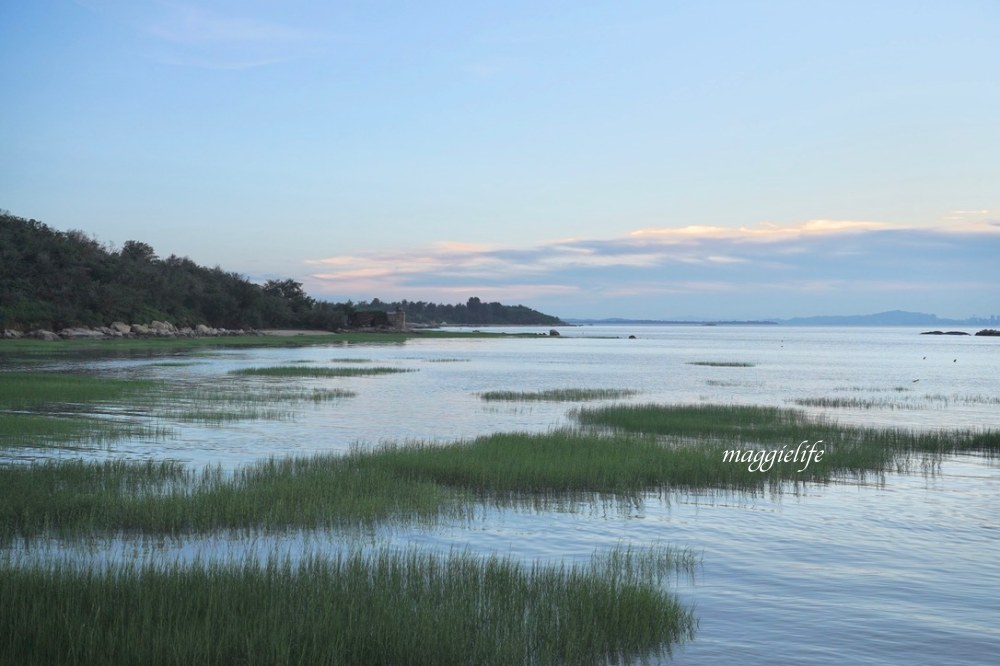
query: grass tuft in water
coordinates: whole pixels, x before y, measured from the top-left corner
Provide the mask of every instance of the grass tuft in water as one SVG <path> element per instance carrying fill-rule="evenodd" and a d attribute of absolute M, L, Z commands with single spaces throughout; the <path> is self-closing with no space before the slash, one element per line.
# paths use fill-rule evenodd
<path fill-rule="evenodd" d="M 643 492 L 680 488 L 757 491 L 765 487 L 779 490 L 785 482 L 826 482 L 836 477 L 861 477 L 900 469 L 913 457 L 927 458 L 960 452 L 979 452 L 991 456 L 1000 455 L 1000 431 L 969 431 L 918 433 L 891 429 L 857 428 L 809 419 L 801 411 L 764 407 L 722 406 L 618 405 L 578 410 L 577 417 L 588 429 L 532 433 L 501 433 L 446 445 L 431 443 L 386 444 L 374 450 L 260 461 L 226 476 L 215 468 L 163 479 L 124 467 L 54 461 L 0 468 L 0 541 L 46 535 L 98 534 L 119 531 L 159 534 L 202 533 L 226 529 L 260 529 L 317 528 L 396 521 L 432 521 L 441 516 L 470 516 L 476 504 L 485 501 L 514 502 L 567 499 L 575 501 L 600 493 L 633 502 Z M 798 464 L 776 464 L 761 472 L 726 457 L 726 451 L 790 450 L 802 442 L 821 442 L 824 456 L 801 470 Z M 148 480 L 123 493 L 122 475 Z"/>
<path fill-rule="evenodd" d="M 623 398 L 635 395 L 638 391 L 627 389 L 593 389 L 568 388 L 564 389 L 554 389 L 539 391 L 489 391 L 478 394 L 483 401 L 521 401 L 525 402 L 536 401 L 584 401 Z"/>
<path fill-rule="evenodd" d="M 377 375 L 412 372 L 416 369 L 378 366 L 359 368 L 350 367 L 346 368 L 330 368 L 286 366 L 274 366 L 272 367 L 254 367 L 232 370 L 229 374 L 241 376 L 286 377 L 320 378 L 329 377 L 352 377 Z"/>
<path fill-rule="evenodd" d="M 158 382 L 132 379 L 121 379 L 93 374 L 77 374 L 46 372 L 0 372 L 0 409 L 36 409 L 46 407 L 125 400 L 130 397 L 146 393 L 158 386 Z"/>
<path fill-rule="evenodd" d="M 347 663 L 356 664 L 538 664 L 631 663 L 662 658 L 674 643 L 694 637 L 694 616 L 660 585 L 665 563 L 677 565 L 670 552 L 618 550 L 582 565 L 523 564 L 504 557 L 477 557 L 459 552 L 445 555 L 383 550 L 374 553 L 304 558 L 296 562 L 279 558 L 207 564 L 112 564 L 96 571 L 67 563 L 7 567 L 0 578 L 0 633 L 8 638 L 0 644 L 0 663 L 114 663 L 203 664 Z"/>
<path fill-rule="evenodd" d="M 122 379 L 91 374 L 77 374 L 46 372 L 0 372 L 0 448 L 21 447 L 48 447 L 60 445 L 101 445 L 124 439 L 158 439 L 166 436 L 169 431 L 156 425 L 137 423 L 133 420 L 111 417 L 102 413 L 115 403 L 143 399 L 158 390 L 163 384 L 146 380 Z"/>
<path fill-rule="evenodd" d="M 713 367 L 755 367 L 755 363 L 734 361 L 694 361 L 686 363 L 690 365 Z"/>

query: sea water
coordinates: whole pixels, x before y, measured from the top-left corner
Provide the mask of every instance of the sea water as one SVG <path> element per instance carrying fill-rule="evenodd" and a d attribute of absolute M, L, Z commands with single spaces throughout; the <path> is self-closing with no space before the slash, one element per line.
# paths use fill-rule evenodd
<path fill-rule="evenodd" d="M 158 442 L 138 441 L 71 451 L 31 449 L 4 452 L 6 461 L 51 456 L 177 459 L 195 467 L 218 463 L 229 469 L 267 456 L 345 451 L 389 441 L 451 442 L 497 431 L 543 431 L 573 424 L 571 403 L 483 401 L 482 392 L 586 388 L 630 389 L 637 393 L 614 402 L 757 404 L 802 408 L 812 415 L 851 424 L 917 429 L 1000 428 L 1000 338 L 927 336 L 912 328 L 799 328 L 768 326 L 592 326 L 560 328 L 557 338 L 537 329 L 501 329 L 532 337 L 418 339 L 399 344 L 341 344 L 303 348 L 218 351 L 191 358 L 194 364 L 167 368 L 142 358 L 96 361 L 87 365 L 125 376 L 157 377 L 197 387 L 237 382 L 228 372 L 238 368 L 299 363 L 306 367 L 387 365 L 416 371 L 390 375 L 309 380 L 280 380 L 286 385 L 350 389 L 355 397 L 296 407 L 289 420 L 240 422 L 214 426 L 167 422 L 174 435 Z M 778 493 L 650 493 L 633 503 L 573 503 L 541 509 L 480 507 L 472 518 L 426 527 L 387 527 L 367 536 L 374 544 L 501 554 L 528 561 L 581 561 L 610 546 L 667 544 L 691 549 L 703 557 L 696 574 L 667 583 L 698 616 L 699 628 L 693 641 L 673 648 L 672 664 L 838 664 L 995 664 L 1000 642 L 1000 463 L 977 455 L 946 457 L 939 465 L 865 479 L 801 486 Z M 244 540 L 225 538 L 157 544 L 156 552 L 170 556 L 259 552 L 340 549 L 357 536 L 292 534 Z M 144 546 L 118 544 L 95 557 L 131 557 Z"/>

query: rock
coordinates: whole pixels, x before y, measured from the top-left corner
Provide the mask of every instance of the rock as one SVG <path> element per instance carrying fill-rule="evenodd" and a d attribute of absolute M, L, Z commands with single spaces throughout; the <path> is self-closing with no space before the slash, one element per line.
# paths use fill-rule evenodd
<path fill-rule="evenodd" d="M 984 329 L 979 331 L 974 335 L 978 336 L 1000 336 L 1000 330 L 994 329 Z"/>
<path fill-rule="evenodd" d="M 104 337 L 103 333 L 99 331 L 83 327 L 73 327 L 60 330 L 58 336 L 63 339 L 100 339 Z"/>
<path fill-rule="evenodd" d="M 168 337 L 176 335 L 176 329 L 171 323 L 162 321 L 154 320 L 149 324 L 149 328 L 153 331 L 153 334 L 159 337 Z"/>
<path fill-rule="evenodd" d="M 111 324 L 109 328 L 121 335 L 128 335 L 132 333 L 131 326 L 120 321 L 116 321 Z"/>
<path fill-rule="evenodd" d="M 198 324 L 194 330 L 195 335 L 200 336 L 218 336 L 218 331 L 203 324 Z"/>
<path fill-rule="evenodd" d="M 4 330 L 2 337 L 5 339 L 18 339 L 22 337 L 22 332 L 15 330 Z"/>
<path fill-rule="evenodd" d="M 27 337 L 48 341 L 56 341 L 61 339 L 56 333 L 43 329 L 36 329 L 27 334 Z"/>
<path fill-rule="evenodd" d="M 555 329 L 551 329 L 549 332 L 549 336 L 560 336 L 560 332 Z"/>

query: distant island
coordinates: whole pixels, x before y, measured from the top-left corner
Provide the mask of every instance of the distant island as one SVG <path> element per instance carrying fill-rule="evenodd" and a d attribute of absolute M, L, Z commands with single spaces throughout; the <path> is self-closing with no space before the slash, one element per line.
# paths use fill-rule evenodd
<path fill-rule="evenodd" d="M 939 318 L 932 314 L 894 310 L 864 315 L 830 315 L 767 320 L 672 320 L 615 318 L 593 319 L 567 318 L 565 322 L 576 325 L 666 325 L 689 326 L 738 325 L 757 326 L 765 325 L 800 326 L 929 326 L 938 327 L 1000 325 L 1000 316 L 994 315 L 985 318 L 973 317 L 963 320 Z"/>
<path fill-rule="evenodd" d="M 334 303 L 313 299 L 304 292 L 301 283 L 290 279 L 270 280 L 261 286 L 234 272 L 201 266 L 184 256 L 159 257 L 151 246 L 139 240 L 127 240 L 120 249 L 106 245 L 79 231 L 58 232 L 39 221 L 0 211 L 0 336 L 15 337 L 26 331 L 64 331 L 79 327 L 100 328 L 142 334 L 174 330 L 254 330 L 274 328 L 322 330 L 400 328 L 404 325 L 530 325 L 551 326 L 565 324 L 562 320 L 521 305 L 510 306 L 473 297 L 459 304 L 439 304 L 420 301 L 383 302 L 379 300 Z"/>
<path fill-rule="evenodd" d="M 574 325 L 661 325 L 694 326 L 737 325 L 777 325 L 777 321 L 761 320 L 706 320 L 702 321 L 694 320 L 665 320 L 643 319 L 612 318 L 596 319 L 565 318 L 566 323 Z"/>
<path fill-rule="evenodd" d="M 993 315 L 985 318 L 973 317 L 961 320 L 940 318 L 933 314 L 895 310 L 865 315 L 799 317 L 780 321 L 783 325 L 806 326 L 924 326 L 933 327 L 956 326 L 976 326 L 1000 324 L 1000 317 Z"/>

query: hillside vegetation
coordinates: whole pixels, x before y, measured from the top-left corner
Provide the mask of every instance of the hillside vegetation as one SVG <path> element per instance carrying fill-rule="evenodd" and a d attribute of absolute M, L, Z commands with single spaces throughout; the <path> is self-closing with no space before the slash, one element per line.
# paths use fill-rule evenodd
<path fill-rule="evenodd" d="M 507 306 L 471 298 L 464 304 L 448 305 L 420 302 L 385 303 L 381 301 L 334 303 L 316 300 L 305 294 L 300 283 L 293 280 L 271 280 L 261 286 L 234 272 L 201 266 L 184 256 L 159 257 L 151 246 L 138 240 L 127 240 L 120 249 L 104 244 L 78 230 L 59 232 L 36 220 L 25 219 L 0 210 L 0 330 L 60 329 L 77 326 L 106 326 L 113 322 L 144 323 L 159 320 L 182 326 L 205 325 L 230 329 L 301 328 L 332 330 L 351 327 L 389 325 L 387 314 L 401 308 L 410 323 L 477 325 L 554 325 L 561 321 L 523 306 Z"/>

